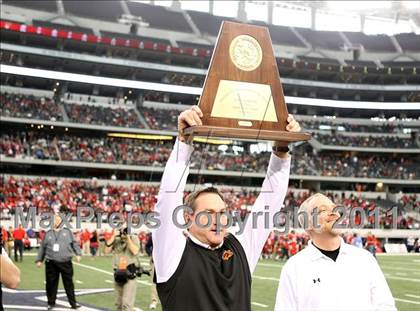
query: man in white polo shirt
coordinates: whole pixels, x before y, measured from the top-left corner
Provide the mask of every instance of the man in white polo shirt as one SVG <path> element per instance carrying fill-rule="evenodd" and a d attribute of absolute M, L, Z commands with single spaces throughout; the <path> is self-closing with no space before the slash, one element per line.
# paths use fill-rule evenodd
<path fill-rule="evenodd" d="M 300 224 L 310 236 L 311 240 L 306 248 L 288 260 L 282 270 L 277 294 L 275 311 L 305 310 L 332 310 L 336 311 L 345 310 L 369 310 L 392 311 L 396 310 L 395 302 L 382 272 L 375 258 L 367 251 L 345 243 L 333 226 L 339 217 L 339 213 L 333 210 L 336 206 L 330 199 L 318 192 L 302 203 L 298 214 Z"/>

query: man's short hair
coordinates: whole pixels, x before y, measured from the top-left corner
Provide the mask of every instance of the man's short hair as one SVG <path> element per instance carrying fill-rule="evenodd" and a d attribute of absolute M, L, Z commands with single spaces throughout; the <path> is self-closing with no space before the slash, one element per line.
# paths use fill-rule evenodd
<path fill-rule="evenodd" d="M 194 212 L 196 207 L 195 203 L 197 199 L 201 194 L 208 193 L 213 193 L 219 195 L 220 198 L 226 203 L 223 195 L 217 188 L 213 187 L 207 187 L 198 190 L 191 193 L 185 198 L 185 202 L 184 204 L 191 208 Z"/>
<path fill-rule="evenodd" d="M 321 197 L 325 197 L 326 196 L 321 193 L 315 193 L 305 200 L 300 206 L 298 212 L 298 220 L 301 227 L 306 230 L 310 230 L 313 228 L 312 213 L 314 208 L 315 208 L 314 204 L 313 204 L 316 199 Z"/>

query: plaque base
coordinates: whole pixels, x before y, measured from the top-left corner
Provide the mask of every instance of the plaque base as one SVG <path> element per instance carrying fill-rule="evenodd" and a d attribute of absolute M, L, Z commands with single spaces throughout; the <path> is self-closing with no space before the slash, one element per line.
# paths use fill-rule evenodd
<path fill-rule="evenodd" d="M 259 140 L 281 141 L 285 142 L 308 141 L 311 137 L 310 133 L 294 132 L 283 131 L 263 130 L 254 129 L 236 128 L 231 128 L 211 126 L 193 126 L 187 128 L 183 131 L 183 135 L 187 135 L 208 137 L 237 138 Z"/>

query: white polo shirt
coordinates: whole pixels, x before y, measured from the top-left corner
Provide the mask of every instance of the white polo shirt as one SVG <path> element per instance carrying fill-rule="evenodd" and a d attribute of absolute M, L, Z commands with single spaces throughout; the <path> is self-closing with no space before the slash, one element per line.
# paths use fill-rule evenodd
<path fill-rule="evenodd" d="M 396 311 L 395 302 L 384 276 L 375 258 L 368 251 L 346 244 L 341 238 L 341 244 L 338 256 L 335 262 L 321 252 L 310 242 L 306 248 L 288 260 L 282 269 L 276 301 L 275 311 L 307 310 L 362 311 L 375 310 L 386 311 L 391 310 Z"/>

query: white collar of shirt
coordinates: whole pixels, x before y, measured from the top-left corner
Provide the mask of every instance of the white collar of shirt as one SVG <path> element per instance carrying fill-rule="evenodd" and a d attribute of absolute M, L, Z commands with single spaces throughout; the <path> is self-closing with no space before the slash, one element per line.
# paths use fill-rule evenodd
<path fill-rule="evenodd" d="M 209 245 L 204 243 L 200 241 L 196 238 L 189 232 L 188 231 L 188 236 L 191 240 L 194 243 L 204 248 L 211 250 L 215 250 L 220 248 L 223 244 L 223 242 L 218 245 L 219 246 L 213 247 L 209 246 Z"/>
<path fill-rule="evenodd" d="M 329 258 L 321 252 L 318 248 L 314 246 L 313 242 L 310 240 L 308 243 L 308 248 L 310 249 L 311 253 L 311 260 L 313 261 L 322 258 Z M 339 256 L 343 254 L 348 254 L 351 250 L 351 249 L 350 245 L 346 244 L 342 238 L 340 237 L 339 236 L 340 242 Z"/>

